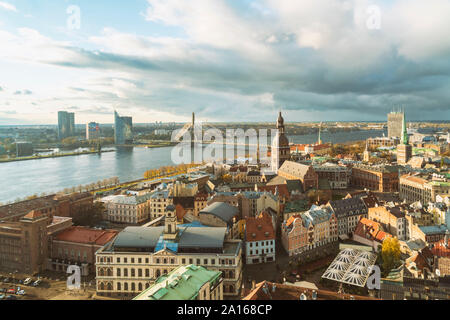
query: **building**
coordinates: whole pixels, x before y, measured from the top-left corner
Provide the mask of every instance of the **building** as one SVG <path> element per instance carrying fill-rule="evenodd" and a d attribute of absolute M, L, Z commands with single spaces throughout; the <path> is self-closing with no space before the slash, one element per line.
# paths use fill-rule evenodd
<path fill-rule="evenodd" d="M 283 165 L 284 162 L 290 159 L 290 152 L 289 141 L 285 133 L 284 120 L 280 111 L 278 118 L 276 128 L 277 128 L 277 132 L 274 139 L 272 143 L 271 152 L 272 171 L 277 172 L 279 168 Z"/>
<path fill-rule="evenodd" d="M 400 240 L 409 240 L 411 235 L 410 234 L 410 226 L 409 222 L 410 220 L 406 218 L 407 210 L 402 206 L 384 206 L 369 208 L 368 213 L 368 219 L 372 220 L 381 224 L 384 230 Z"/>
<path fill-rule="evenodd" d="M 82 276 L 87 276 L 95 272 L 95 252 L 114 239 L 117 235 L 119 231 L 111 230 L 100 230 L 83 227 L 78 227 L 72 226 L 62 231 L 51 237 L 50 242 L 50 249 L 47 268 L 49 270 L 65 272 L 70 265 L 76 265 L 80 266 Z"/>
<path fill-rule="evenodd" d="M 368 148 L 372 149 L 376 149 L 382 147 L 382 148 L 386 148 L 395 147 L 400 144 L 400 136 L 396 137 L 378 137 L 368 138 L 367 140 L 367 144 Z"/>
<path fill-rule="evenodd" d="M 133 299 L 134 300 L 194 300 L 223 300 L 223 281 L 220 271 L 212 271 L 200 266 L 192 265 L 178 267 L 166 275 L 162 276 L 156 280 L 155 284 L 145 290 Z"/>
<path fill-rule="evenodd" d="M 114 132 L 115 144 L 120 145 L 128 144 L 132 144 L 133 142 L 133 128 L 132 117 L 121 117 L 115 110 L 114 115 L 115 119 Z"/>
<path fill-rule="evenodd" d="M 254 264 L 270 262 L 274 262 L 276 257 L 276 236 L 271 216 L 267 212 L 263 212 L 257 217 L 251 217 L 246 219 L 245 226 L 245 240 L 246 264 Z"/>
<path fill-rule="evenodd" d="M 95 140 L 100 138 L 100 128 L 98 123 L 94 122 L 89 122 L 91 123 L 86 124 L 86 140 Z"/>
<path fill-rule="evenodd" d="M 126 224 L 138 224 L 146 221 L 150 219 L 151 213 L 151 193 L 140 195 L 125 195 L 109 196 L 105 202 L 105 206 L 107 213 L 107 220 L 112 222 Z"/>
<path fill-rule="evenodd" d="M 402 125 L 404 116 L 404 112 L 392 112 L 388 114 L 388 136 L 389 138 L 394 137 L 400 138 L 402 135 Z"/>
<path fill-rule="evenodd" d="M 307 212 L 297 215 L 291 216 L 288 220 L 283 222 L 281 229 L 281 237 L 283 246 L 290 256 L 298 255 L 312 251 L 318 251 L 327 252 L 322 248 L 330 243 L 334 243 L 338 241 L 338 224 L 336 216 L 329 208 L 324 206 L 320 207 L 313 205 Z"/>
<path fill-rule="evenodd" d="M 399 178 L 398 167 L 395 166 L 385 165 L 372 166 L 359 164 L 354 166 L 353 165 L 351 176 L 351 186 L 362 189 L 368 189 L 372 191 L 385 192 L 398 192 L 399 188 Z"/>
<path fill-rule="evenodd" d="M 93 206 L 93 195 L 87 191 L 82 193 L 76 193 L 68 195 L 52 195 L 36 198 L 2 206 L 0 206 L 0 221 L 19 221 L 20 219 L 31 211 L 36 211 L 49 216 L 74 217 L 77 213 L 84 212 L 91 209 Z"/>
<path fill-rule="evenodd" d="M 446 195 L 450 194 L 450 184 L 445 177 L 440 177 L 436 175 L 422 174 L 405 174 L 400 177 L 399 185 L 400 187 L 400 198 L 409 202 L 414 202 L 419 201 L 425 204 L 431 202 L 435 202 L 438 195 Z"/>
<path fill-rule="evenodd" d="M 223 227 L 227 228 L 227 236 L 232 239 L 236 239 L 239 238 L 239 230 L 238 226 L 239 216 L 239 209 L 236 207 L 224 202 L 215 202 L 200 211 L 197 219 L 201 224 L 205 226 L 216 227 Z"/>
<path fill-rule="evenodd" d="M 368 214 L 368 209 L 363 200 L 358 197 L 353 198 L 348 198 L 346 199 L 329 201 L 327 205 L 333 212 L 337 218 L 338 224 L 338 236 L 344 238 L 351 237 L 351 235 L 355 230 L 361 218 L 367 218 Z"/>
<path fill-rule="evenodd" d="M 291 284 L 281 284 L 264 281 L 255 285 L 255 286 L 242 300 L 256 301 L 261 300 L 265 301 L 274 300 L 280 300 L 284 301 L 289 300 L 297 300 L 295 301 L 304 300 L 378 300 L 378 299 L 370 297 L 347 294 L 323 290 L 317 290 L 305 287 L 298 286 Z"/>
<path fill-rule="evenodd" d="M 32 156 L 34 151 L 33 146 L 33 144 L 28 142 L 16 142 L 16 157 L 19 157 Z"/>
<path fill-rule="evenodd" d="M 365 218 L 361 218 L 352 236 L 352 240 L 359 243 L 372 247 L 373 249 L 377 251 L 379 246 L 382 245 L 383 241 L 388 238 L 393 236 L 388 233 L 384 232 L 382 226 L 378 223 L 374 221 Z"/>
<path fill-rule="evenodd" d="M 16 271 L 27 274 L 33 274 L 43 272 L 46 268 L 48 249 L 48 241 L 47 226 L 51 224 L 53 218 L 36 211 L 32 211 L 16 222 L 8 222 L 0 223 L 0 270 L 14 272 Z"/>
<path fill-rule="evenodd" d="M 347 167 L 331 163 L 326 163 L 321 165 L 313 165 L 313 169 L 317 174 L 319 179 L 325 179 L 329 182 L 331 189 L 346 189 L 348 186 L 350 178 L 350 174 L 351 170 Z"/>
<path fill-rule="evenodd" d="M 227 228 L 186 226 L 177 226 L 173 205 L 166 208 L 166 218 L 162 227 L 128 227 L 118 234 L 114 240 L 96 252 L 96 266 L 97 294 L 101 296 L 109 296 L 127 299 L 132 298 L 155 283 L 158 278 L 169 273 L 178 267 L 193 264 L 215 271 L 221 271 L 223 279 L 223 296 L 235 296 L 239 294 L 242 283 L 242 240 L 225 240 Z"/>
<path fill-rule="evenodd" d="M 450 276 L 450 244 L 449 231 L 447 230 L 446 234 L 443 240 L 437 241 L 432 247 L 431 251 L 436 260 L 437 260 L 436 267 L 439 271 L 440 276 Z"/>
<path fill-rule="evenodd" d="M 75 135 L 75 124 L 74 120 L 75 116 L 74 113 L 70 113 L 65 111 L 59 111 L 58 114 L 58 140 L 62 140 L 68 137 L 71 137 Z"/>
<path fill-rule="evenodd" d="M 403 165 L 407 164 L 408 162 L 412 157 L 412 147 L 409 143 L 409 142 L 406 125 L 405 115 L 403 112 L 402 129 L 402 136 L 401 134 L 402 143 L 397 146 L 397 163 Z"/>
<path fill-rule="evenodd" d="M 169 190 L 158 190 L 154 192 L 153 192 L 150 197 L 150 217 L 152 220 L 160 217 L 164 215 L 166 209 L 168 205 L 173 205 L 173 198 L 170 194 Z"/>
<path fill-rule="evenodd" d="M 318 175 L 314 170 L 313 166 L 294 162 L 290 161 L 285 161 L 278 171 L 278 175 L 288 180 L 300 180 L 303 185 L 304 191 L 311 189 L 318 189 Z"/>
<path fill-rule="evenodd" d="M 204 193 L 197 193 L 194 197 L 194 213 L 193 211 L 194 216 L 198 216 L 199 212 L 207 206 L 208 196 L 208 194 Z"/>

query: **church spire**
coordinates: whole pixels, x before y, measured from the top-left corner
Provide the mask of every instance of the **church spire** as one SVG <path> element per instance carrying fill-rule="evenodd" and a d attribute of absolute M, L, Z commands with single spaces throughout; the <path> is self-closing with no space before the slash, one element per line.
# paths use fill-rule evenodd
<path fill-rule="evenodd" d="M 402 144 L 407 145 L 409 144 L 409 141 L 407 132 L 406 121 L 405 112 L 403 112 L 402 132 Z"/>

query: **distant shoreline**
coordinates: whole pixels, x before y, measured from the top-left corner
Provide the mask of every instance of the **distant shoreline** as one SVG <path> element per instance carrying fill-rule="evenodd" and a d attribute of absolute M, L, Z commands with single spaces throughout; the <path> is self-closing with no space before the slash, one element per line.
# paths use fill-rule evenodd
<path fill-rule="evenodd" d="M 41 159 L 56 158 L 72 156 L 84 155 L 93 154 L 98 154 L 99 152 L 99 151 L 84 151 L 82 152 L 78 152 L 62 154 L 57 154 L 38 156 L 33 156 L 17 158 L 9 159 L 0 159 L 0 163 L 4 163 L 21 161 L 36 160 Z M 105 151 L 100 151 L 101 152 L 100 153 L 115 152 L 115 150 L 103 150 Z"/>

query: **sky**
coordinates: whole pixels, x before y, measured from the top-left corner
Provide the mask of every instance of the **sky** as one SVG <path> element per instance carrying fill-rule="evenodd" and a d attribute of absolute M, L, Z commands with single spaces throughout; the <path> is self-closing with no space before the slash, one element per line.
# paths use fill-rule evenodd
<path fill-rule="evenodd" d="M 125 116 L 132 116 L 135 123 L 189 121 L 193 111 L 199 121 L 276 121 L 278 111 L 282 110 L 286 121 L 373 121 L 386 120 L 386 114 L 394 108 L 404 107 L 409 120 L 450 120 L 450 0 L 313 0 L 129 0 L 125 1 L 89 0 L 0 0 L 0 125 L 41 124 L 57 124 L 57 111 L 75 112 L 75 123 L 80 124 L 88 122 L 113 123 L 113 109 Z"/>

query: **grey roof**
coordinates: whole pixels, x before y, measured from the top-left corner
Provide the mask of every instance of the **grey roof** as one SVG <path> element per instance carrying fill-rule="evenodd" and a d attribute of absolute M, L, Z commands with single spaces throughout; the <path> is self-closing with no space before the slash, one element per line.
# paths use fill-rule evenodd
<path fill-rule="evenodd" d="M 117 235 L 116 239 L 109 245 L 107 245 L 106 250 L 111 250 L 123 248 L 147 248 L 153 251 L 158 247 L 164 246 L 165 240 L 162 240 L 161 236 L 163 235 L 164 227 L 127 227 Z M 175 242 L 179 245 L 171 246 L 174 248 L 223 248 L 227 228 L 217 227 L 179 227 L 179 239 Z M 173 241 L 168 241 L 167 243 L 173 243 Z"/>
<path fill-rule="evenodd" d="M 118 234 L 116 238 L 112 244 L 112 247 L 121 248 L 128 248 L 132 247 L 143 248 L 155 247 L 162 233 L 163 233 L 164 227 L 128 227 Z"/>
<path fill-rule="evenodd" d="M 235 207 L 223 202 L 216 202 L 208 206 L 202 210 L 201 210 L 199 214 L 211 214 L 215 216 L 228 223 L 232 221 L 233 217 L 235 217 L 238 213 L 238 208 Z"/>
<path fill-rule="evenodd" d="M 339 217 L 350 215 L 354 215 L 365 214 L 368 212 L 367 208 L 363 200 L 358 197 L 350 198 L 339 200 L 330 201 L 329 204 L 334 212 Z"/>
<path fill-rule="evenodd" d="M 179 248 L 193 248 L 197 247 L 206 248 L 222 248 L 227 228 L 205 227 L 197 227 L 195 228 L 186 228 L 182 233 L 179 242 Z"/>

